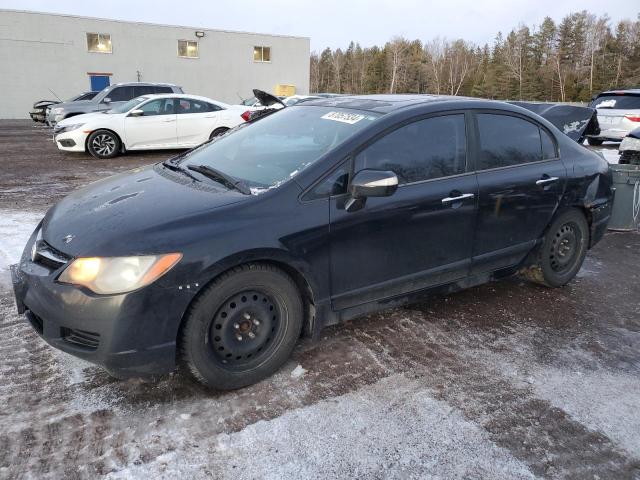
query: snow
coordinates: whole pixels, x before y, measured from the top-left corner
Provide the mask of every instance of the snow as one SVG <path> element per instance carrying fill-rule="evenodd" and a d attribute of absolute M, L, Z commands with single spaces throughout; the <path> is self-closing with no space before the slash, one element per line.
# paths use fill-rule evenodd
<path fill-rule="evenodd" d="M 442 401 L 434 399 L 430 391 L 420 382 L 401 375 L 393 375 L 358 391 L 288 412 L 272 420 L 255 422 L 239 432 L 218 435 L 207 449 L 204 444 L 190 449 L 187 455 L 170 453 L 160 456 L 143 466 L 132 466 L 111 474 L 106 478 L 207 478 L 211 471 L 217 478 L 275 479 L 298 478 L 462 478 L 525 479 L 536 478 L 525 465 L 490 440 L 488 432 L 478 425 L 467 420 L 461 412 Z M 181 443 L 187 439 L 188 433 L 178 429 L 154 433 Z"/>
<path fill-rule="evenodd" d="M 300 365 L 298 365 L 291 373 L 291 378 L 299 378 L 303 376 L 306 372 L 307 374 L 307 370 L 305 369 Z"/>
<path fill-rule="evenodd" d="M 27 241 L 44 214 L 40 212 L 19 211 L 0 209 L 0 287 L 7 287 L 11 284 L 9 269 L 10 265 L 18 262 Z"/>

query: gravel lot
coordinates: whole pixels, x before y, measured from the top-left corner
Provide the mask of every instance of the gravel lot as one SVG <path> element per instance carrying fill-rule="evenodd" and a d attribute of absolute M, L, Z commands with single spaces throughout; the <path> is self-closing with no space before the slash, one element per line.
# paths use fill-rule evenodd
<path fill-rule="evenodd" d="M 612 232 L 590 253 L 577 279 L 564 289 L 549 290 L 514 278 L 359 319 L 327 330 L 318 344 L 303 339 L 291 360 L 277 375 L 255 386 L 229 393 L 213 393 L 182 377 L 171 375 L 155 379 L 116 381 L 100 369 L 48 347 L 17 314 L 10 291 L 7 266 L 16 261 L 30 232 L 48 207 L 70 191 L 96 179 L 168 157 L 173 153 L 134 154 L 108 161 L 59 153 L 51 141 L 49 130 L 27 121 L 0 121 L 0 406 L 0 478 L 271 478 L 425 478 L 506 479 L 517 478 L 640 479 L 640 234 Z M 615 158 L 615 149 L 603 147 L 608 158 Z"/>

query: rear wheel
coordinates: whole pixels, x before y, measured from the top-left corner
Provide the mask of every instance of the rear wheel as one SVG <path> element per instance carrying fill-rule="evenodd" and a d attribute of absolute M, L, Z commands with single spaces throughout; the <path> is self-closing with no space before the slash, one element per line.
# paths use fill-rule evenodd
<path fill-rule="evenodd" d="M 575 277 L 582 265 L 587 251 L 589 236 L 589 228 L 584 214 L 575 208 L 558 215 L 549 228 L 542 244 L 537 251 L 535 263 L 529 267 L 523 272 L 527 278 L 541 284 L 551 287 L 559 287 L 565 285 Z"/>
<path fill-rule="evenodd" d="M 295 283 L 286 273 L 272 266 L 264 264 L 248 264 L 234 269 L 224 274 L 205 289 L 190 308 L 181 335 L 180 344 L 182 359 L 188 370 L 198 381 L 210 387 L 223 390 L 239 388 L 258 382 L 277 371 L 288 359 L 301 333 L 303 317 L 303 305 Z"/>
<path fill-rule="evenodd" d="M 589 137 L 587 140 L 589 145 L 594 146 L 599 146 L 603 144 L 603 140 L 596 138 Z"/>
<path fill-rule="evenodd" d="M 229 129 L 225 127 L 221 127 L 216 129 L 210 134 L 210 135 L 209 139 L 211 139 L 221 135 L 227 132 Z"/>
<path fill-rule="evenodd" d="M 108 130 L 98 130 L 91 133 L 87 140 L 87 148 L 90 154 L 96 158 L 103 159 L 114 158 L 120 153 L 121 143 L 119 138 L 115 133 Z"/>

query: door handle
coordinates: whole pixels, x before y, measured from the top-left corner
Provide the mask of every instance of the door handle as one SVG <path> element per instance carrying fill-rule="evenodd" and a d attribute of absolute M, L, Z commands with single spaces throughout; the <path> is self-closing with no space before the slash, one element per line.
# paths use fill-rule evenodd
<path fill-rule="evenodd" d="M 446 204 L 455 202 L 464 201 L 462 200 L 473 198 L 475 195 L 472 193 L 466 193 L 458 196 L 452 197 L 447 197 L 442 199 L 442 204 Z"/>
<path fill-rule="evenodd" d="M 557 181 L 560 179 L 557 177 L 544 177 L 536 181 L 536 185 L 544 185 L 552 183 Z"/>

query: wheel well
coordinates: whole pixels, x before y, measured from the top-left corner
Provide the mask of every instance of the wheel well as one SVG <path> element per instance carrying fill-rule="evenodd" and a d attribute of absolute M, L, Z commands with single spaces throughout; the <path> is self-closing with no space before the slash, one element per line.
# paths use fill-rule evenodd
<path fill-rule="evenodd" d="M 118 139 L 120 143 L 120 149 L 123 150 L 124 148 L 124 143 L 119 135 L 114 131 L 110 129 L 104 128 L 100 128 L 90 132 L 90 134 L 86 136 L 85 143 L 85 152 L 88 152 L 88 143 L 89 139 L 94 132 L 101 131 L 107 131 L 114 134 Z"/>
<path fill-rule="evenodd" d="M 306 336 L 311 334 L 313 321 L 315 316 L 315 304 L 313 291 L 308 281 L 300 271 L 285 262 L 269 259 L 267 260 L 254 260 L 233 265 L 220 272 L 204 284 L 200 286 L 198 293 L 192 298 L 184 312 L 180 321 L 176 336 L 176 343 L 179 344 L 182 334 L 182 330 L 186 320 L 187 315 L 193 304 L 211 283 L 215 282 L 219 277 L 233 269 L 243 265 L 254 264 L 266 264 L 277 268 L 283 271 L 289 275 L 295 283 L 303 301 L 304 315 L 302 336 Z M 180 349 L 176 348 L 176 362 L 179 363 Z"/>
<path fill-rule="evenodd" d="M 211 132 L 210 137 L 211 138 L 213 137 L 216 132 L 225 132 L 229 130 L 229 128 L 227 127 L 218 127 Z"/>

